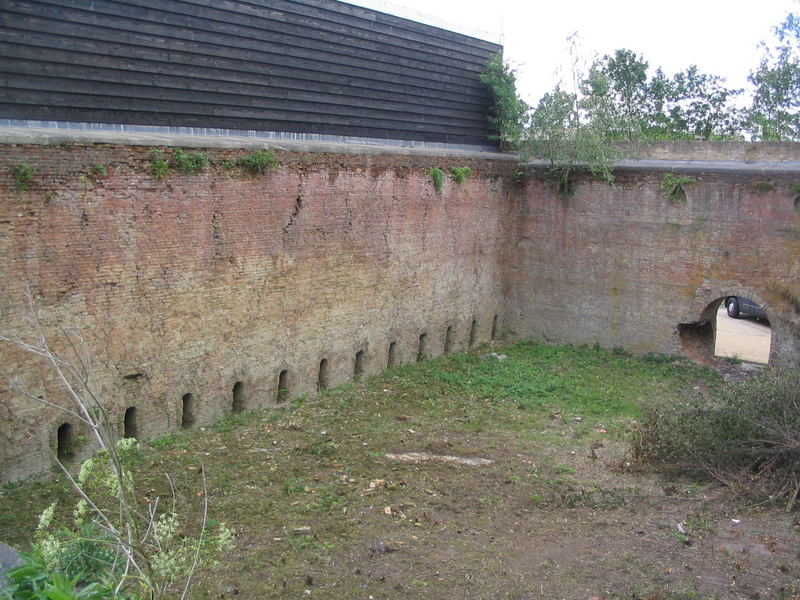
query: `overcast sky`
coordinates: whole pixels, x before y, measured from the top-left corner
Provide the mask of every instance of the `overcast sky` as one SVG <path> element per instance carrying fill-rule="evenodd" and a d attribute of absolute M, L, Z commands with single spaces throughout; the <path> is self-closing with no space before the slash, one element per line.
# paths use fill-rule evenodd
<path fill-rule="evenodd" d="M 747 74 L 757 66 L 762 53 L 758 46 L 760 40 L 771 39 L 771 28 L 779 24 L 790 11 L 800 11 L 800 0 L 672 0 L 667 3 L 643 0 L 485 0 L 480 2 L 467 0 L 346 0 L 352 4 L 361 5 L 500 42 L 505 46 L 504 56 L 517 72 L 519 92 L 528 103 L 534 105 L 543 94 L 552 89 L 569 68 L 567 37 L 577 31 L 582 56 L 588 58 L 612 53 L 616 49 L 627 48 L 643 56 L 650 65 L 651 73 L 660 65 L 668 75 L 696 63 L 701 71 L 726 77 L 729 87 L 747 87 Z"/>

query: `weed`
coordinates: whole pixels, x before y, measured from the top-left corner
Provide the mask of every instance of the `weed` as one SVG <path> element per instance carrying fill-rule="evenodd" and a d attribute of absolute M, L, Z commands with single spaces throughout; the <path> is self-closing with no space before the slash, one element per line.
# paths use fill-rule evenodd
<path fill-rule="evenodd" d="M 260 151 L 255 151 L 247 155 L 242 157 L 237 160 L 237 165 L 241 167 L 252 174 L 262 174 L 271 170 L 276 170 L 280 168 L 282 164 L 276 159 L 274 150 L 262 150 Z"/>
<path fill-rule="evenodd" d="M 283 483 L 283 488 L 285 493 L 290 496 L 302 493 L 306 491 L 306 485 L 302 479 L 297 477 L 286 479 Z"/>
<path fill-rule="evenodd" d="M 444 172 L 441 168 L 437 167 L 429 167 L 424 170 L 430 177 L 434 187 L 436 193 L 439 194 L 442 192 L 444 180 Z"/>
<path fill-rule="evenodd" d="M 470 166 L 463 166 L 461 167 L 450 167 L 449 172 L 450 176 L 455 182 L 455 183 L 460 185 L 470 177 L 471 177 L 473 172 Z"/>
<path fill-rule="evenodd" d="M 634 459 L 652 464 L 664 470 L 680 470 L 705 473 L 719 480 L 740 493 L 759 498 L 788 500 L 787 508 L 792 509 L 798 499 L 797 474 L 800 470 L 800 449 L 796 433 L 800 428 L 800 411 L 798 407 L 798 391 L 800 387 L 800 371 L 767 373 L 759 378 L 730 385 L 719 391 L 696 396 L 687 402 L 663 406 L 652 410 L 634 431 L 631 446 Z"/>
<path fill-rule="evenodd" d="M 98 177 L 106 177 L 108 174 L 108 170 L 105 164 L 94 164 L 91 169 L 92 174 Z"/>
<path fill-rule="evenodd" d="M 767 192 L 775 190 L 776 186 L 775 182 L 767 181 L 763 181 L 755 180 L 751 182 L 751 186 L 754 191 L 761 192 Z"/>
<path fill-rule="evenodd" d="M 220 164 L 224 169 L 229 170 L 235 168 L 235 164 L 233 161 L 229 160 L 222 160 Z"/>
<path fill-rule="evenodd" d="M 155 179 L 162 180 L 168 176 L 171 170 L 168 162 L 164 157 L 164 152 L 160 150 L 152 150 L 150 153 L 150 157 L 151 173 Z"/>
<path fill-rule="evenodd" d="M 674 203 L 682 203 L 687 201 L 685 186 L 696 183 L 697 179 L 687 176 L 677 176 L 672 173 L 665 173 L 662 177 L 659 189 L 664 196 Z"/>
<path fill-rule="evenodd" d="M 243 425 L 247 422 L 246 416 L 239 414 L 230 414 L 213 425 L 214 430 L 220 433 L 224 433 L 237 428 Z"/>
<path fill-rule="evenodd" d="M 206 153 L 200 151 L 193 153 L 188 153 L 180 148 L 175 148 L 172 152 L 172 157 L 176 167 L 180 172 L 192 175 L 196 175 L 209 165 L 210 161 Z"/>
<path fill-rule="evenodd" d="M 163 450 L 172 449 L 180 447 L 185 447 L 185 441 L 175 434 L 169 434 L 162 437 L 149 440 L 149 444 L 154 448 Z"/>
<path fill-rule="evenodd" d="M 788 187 L 790 195 L 794 197 L 800 195 L 800 181 L 795 181 L 791 183 L 790 183 Z"/>
<path fill-rule="evenodd" d="M 16 192 L 21 192 L 29 189 L 31 183 L 33 178 L 33 169 L 29 166 L 25 164 L 19 164 L 12 168 L 12 175 L 14 179 L 14 188 Z"/>

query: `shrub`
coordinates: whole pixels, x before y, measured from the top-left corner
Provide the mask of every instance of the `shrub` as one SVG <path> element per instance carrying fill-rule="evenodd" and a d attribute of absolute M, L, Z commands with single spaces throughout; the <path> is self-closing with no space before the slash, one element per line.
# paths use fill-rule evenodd
<path fill-rule="evenodd" d="M 716 393 L 707 393 L 680 404 L 652 409 L 633 432 L 632 451 L 634 459 L 664 469 L 708 474 L 744 495 L 786 500 L 788 510 L 796 504 L 800 490 L 800 371 L 767 374 L 759 378 L 728 385 Z"/>
<path fill-rule="evenodd" d="M 255 151 L 238 159 L 236 164 L 253 174 L 262 174 L 269 170 L 276 170 L 281 167 L 281 163 L 276 159 L 274 151 L 270 150 Z"/>
<path fill-rule="evenodd" d="M 163 151 L 157 150 L 152 150 L 150 154 L 151 173 L 155 179 L 160 180 L 166 178 L 170 172 L 170 168 L 169 164 L 165 158 Z"/>
<path fill-rule="evenodd" d="M 472 175 L 472 169 L 468 166 L 463 166 L 461 167 L 450 167 L 449 172 L 451 177 L 457 184 L 461 184 Z"/>
<path fill-rule="evenodd" d="M 192 175 L 196 175 L 211 163 L 206 153 L 200 151 L 193 153 L 186 152 L 180 148 L 175 148 L 172 152 L 172 157 L 176 167 L 181 172 Z"/>
<path fill-rule="evenodd" d="M 443 188 L 444 178 L 444 172 L 441 168 L 435 167 L 428 167 L 425 171 L 430 177 L 434 187 L 436 193 L 441 193 Z"/>
<path fill-rule="evenodd" d="M 677 176 L 671 173 L 665 173 L 662 178 L 659 188 L 663 195 L 673 202 L 686 202 L 687 199 L 685 190 L 685 186 L 696 182 L 696 178 L 685 176 Z"/>
<path fill-rule="evenodd" d="M 12 174 L 14 178 L 14 187 L 15 191 L 20 192 L 27 190 L 30 186 L 33 176 L 33 169 L 29 166 L 25 164 L 21 164 L 15 166 L 12 170 Z"/>

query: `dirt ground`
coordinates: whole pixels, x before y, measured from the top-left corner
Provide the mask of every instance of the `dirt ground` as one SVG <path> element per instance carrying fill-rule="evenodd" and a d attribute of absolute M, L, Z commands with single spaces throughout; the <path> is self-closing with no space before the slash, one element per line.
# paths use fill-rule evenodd
<path fill-rule="evenodd" d="M 200 571 L 189 597 L 196 599 L 485 599 L 542 600 L 800 599 L 800 524 L 797 513 L 786 513 L 783 505 L 752 505 L 710 479 L 668 479 L 631 464 L 627 442 L 643 403 L 678 401 L 686 395 L 723 384 L 718 376 L 679 360 L 635 357 L 588 348 L 564 348 L 523 344 L 496 349 L 503 361 L 480 351 L 417 364 L 268 411 L 234 416 L 216 426 L 145 443 L 135 472 L 147 497 L 168 497 L 173 484 L 189 513 L 198 513 L 202 496 L 209 498 L 211 523 L 224 522 L 236 530 L 235 548 L 218 566 Z M 68 519 L 71 494 L 54 484 L 5 487 L 0 494 L 0 539 L 25 549 L 42 507 L 59 497 Z"/>

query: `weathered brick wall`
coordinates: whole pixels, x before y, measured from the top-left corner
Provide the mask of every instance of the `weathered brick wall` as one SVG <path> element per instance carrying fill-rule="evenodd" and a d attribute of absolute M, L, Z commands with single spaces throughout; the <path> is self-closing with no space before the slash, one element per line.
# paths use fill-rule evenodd
<path fill-rule="evenodd" d="M 686 186 L 686 202 L 672 202 L 659 192 L 662 172 L 627 171 L 618 173 L 615 187 L 589 179 L 580 182 L 573 198 L 559 198 L 542 179 L 531 180 L 520 197 L 514 219 L 517 227 L 507 256 L 505 325 L 515 337 L 536 337 L 556 343 L 597 343 L 606 348 L 621 347 L 637 353 L 709 352 L 713 337 L 713 317 L 718 300 L 727 295 L 742 294 L 766 306 L 773 327 L 772 363 L 796 367 L 800 362 L 800 211 L 790 175 L 753 176 L 748 174 L 692 173 L 698 182 Z"/>
<path fill-rule="evenodd" d="M 365 374 L 386 369 L 390 344 L 394 342 L 397 362 L 416 361 L 420 334 L 426 333 L 426 353 L 442 353 L 447 329 L 452 326 L 452 350 L 466 348 L 472 330 L 476 341 L 486 341 L 503 304 L 500 257 L 509 234 L 505 220 L 510 204 L 510 161 L 453 160 L 422 157 L 277 153 L 284 168 L 255 178 L 221 166 L 223 160 L 235 160 L 243 151 L 210 149 L 214 168 L 197 176 L 174 174 L 159 182 L 149 174 L 148 147 L 89 145 L 9 145 L 2 147 L 0 194 L 0 313 L 3 333 L 25 330 L 23 289 L 28 282 L 45 320 L 81 330 L 93 360 L 91 382 L 121 430 L 126 408 L 136 407 L 136 435 L 149 438 L 182 428 L 183 395 L 192 394 L 195 426 L 213 423 L 231 410 L 235 382 L 240 382 L 245 409 L 276 403 L 279 374 L 285 369 L 290 396 L 316 392 L 320 360 L 327 359 L 330 387 L 353 379 L 356 354 L 362 350 Z M 3 388 L 0 394 L 0 481 L 10 480 L 49 469 L 58 426 L 72 422 L 74 437 L 82 430 L 75 420 Z M 3 344 L 0 353 L 3 372 L 51 402 L 65 401 L 49 369 Z M 425 166 L 472 165 L 475 174 L 460 186 L 446 179 L 441 195 L 435 192 Z M 10 167 L 24 163 L 34 167 L 34 179 L 29 190 L 16 193 Z M 108 175 L 97 175 L 92 166 L 105 165 Z"/>
<path fill-rule="evenodd" d="M 531 337 L 559 343 L 593 343 L 638 352 L 688 353 L 697 357 L 710 350 L 716 301 L 730 294 L 744 295 L 766 306 L 773 326 L 772 364 L 797 367 L 800 362 L 800 206 L 791 169 L 767 175 L 759 170 L 693 172 L 685 202 L 671 202 L 658 191 L 662 172 L 621 168 L 615 187 L 589 180 L 580 181 L 574 196 L 564 200 L 536 175 L 521 187 L 513 182 L 513 160 L 363 149 L 337 153 L 281 151 L 282 169 L 255 177 L 223 165 L 245 153 L 233 140 L 218 140 L 208 151 L 215 166 L 195 177 L 175 173 L 160 182 L 150 174 L 148 145 L 60 142 L 52 137 L 33 144 L 0 145 L 0 334 L 22 335 L 31 330 L 24 320 L 27 284 L 54 346 L 63 353 L 67 347 L 52 325 L 71 327 L 85 335 L 92 385 L 121 432 L 126 409 L 136 407 L 136 436 L 145 438 L 216 421 L 233 409 L 235 385 L 241 409 L 276 404 L 281 372 L 290 397 L 318 391 L 320 362 L 327 360 L 329 387 L 353 379 L 359 352 L 364 374 L 386 369 L 392 346 L 397 363 L 416 360 L 422 333 L 429 356 L 444 352 L 448 327 L 453 351 L 490 338 L 496 324 L 509 339 Z M 0 391 L 0 482 L 49 471 L 60 425 L 72 422 L 74 439 L 83 433 L 76 419 L 1 386 Z M 6 344 L 0 344 L 0 370 L 34 395 L 61 405 L 66 399 L 50 368 Z M 476 173 L 460 187 L 448 178 L 440 195 L 424 169 L 468 164 Z M 29 190 L 14 191 L 13 166 L 31 164 L 35 173 Z M 191 393 L 192 419 L 185 419 L 184 398 Z M 76 460 L 92 448 L 76 448 Z"/>

